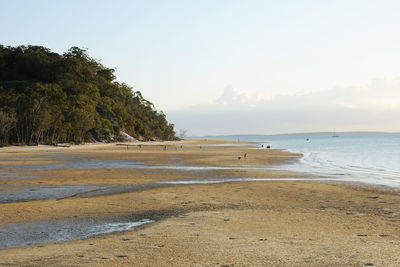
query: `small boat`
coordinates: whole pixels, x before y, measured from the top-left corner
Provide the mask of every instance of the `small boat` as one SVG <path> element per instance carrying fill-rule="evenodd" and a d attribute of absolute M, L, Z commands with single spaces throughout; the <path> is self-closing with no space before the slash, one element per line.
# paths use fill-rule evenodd
<path fill-rule="evenodd" d="M 336 135 L 336 131 L 334 131 L 332 136 L 330 137 L 334 138 L 338 138 L 339 136 L 340 135 Z"/>

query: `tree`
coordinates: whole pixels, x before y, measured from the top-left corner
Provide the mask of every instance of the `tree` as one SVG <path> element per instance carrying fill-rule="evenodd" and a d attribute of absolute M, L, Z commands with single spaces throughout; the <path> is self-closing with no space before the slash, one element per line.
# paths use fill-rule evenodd
<path fill-rule="evenodd" d="M 175 138 L 174 126 L 167 121 L 164 113 L 157 111 L 151 102 L 143 98 L 141 92 L 135 91 L 127 84 L 115 82 L 115 70 L 104 66 L 97 60 L 90 57 L 87 50 L 77 47 L 72 47 L 62 55 L 52 52 L 47 48 L 40 46 L 29 46 L 7 47 L 0 45 L 0 121 L 1 130 L 0 140 L 1 144 L 14 143 L 37 143 L 78 142 L 95 138 L 101 141 L 110 141 L 119 135 L 122 130 L 134 137 L 155 138 L 170 140 Z"/>
<path fill-rule="evenodd" d="M 179 132 L 179 137 L 183 139 L 186 137 L 187 131 L 187 130 L 183 128 L 184 129 L 180 129 Z"/>
<path fill-rule="evenodd" d="M 0 144 L 8 144 L 9 135 L 11 130 L 16 127 L 16 121 L 17 123 L 16 117 L 14 113 L 8 113 L 0 111 Z"/>

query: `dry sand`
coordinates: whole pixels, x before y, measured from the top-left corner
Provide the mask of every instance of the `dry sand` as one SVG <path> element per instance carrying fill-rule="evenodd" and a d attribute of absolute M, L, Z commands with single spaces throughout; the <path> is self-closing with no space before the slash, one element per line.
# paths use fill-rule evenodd
<path fill-rule="evenodd" d="M 175 186 L 149 189 L 123 194 L 86 198 L 74 198 L 6 204 L 0 205 L 0 225 L 67 218 L 108 218 L 112 217 L 153 218 L 156 222 L 129 231 L 78 241 L 0 250 L 0 265 L 33 266 L 248 266 L 400 266 L 400 197 L 398 192 L 375 188 L 333 183 L 272 181 L 219 184 Z M 0 150 L 0 157 L 4 158 L 8 155 L 26 157 L 45 155 L 59 150 L 69 155 L 88 158 L 130 160 L 138 160 L 150 165 L 180 164 L 194 166 L 269 166 L 287 161 L 299 156 L 275 150 L 255 150 L 245 144 L 239 147 L 226 142 L 227 146 L 210 146 L 211 142 L 223 145 L 223 141 L 208 141 L 183 142 L 184 149 L 180 149 L 181 143 L 169 143 L 166 152 L 162 147 L 150 146 L 141 149 L 102 145 L 79 146 L 68 149 L 58 149 L 42 147 L 25 150 L 21 148 Z M 192 171 L 139 169 L 98 169 L 94 170 L 63 170 L 59 171 L 23 172 L 43 177 L 29 180 L 19 180 L 15 183 L 37 185 L 120 185 L 143 184 L 161 181 L 196 179 L 205 179 L 209 177 L 303 177 L 308 175 L 265 170 L 224 170 Z M 237 160 L 244 153 L 249 154 L 246 160 Z M 14 183 L 8 179 L 5 183 Z"/>

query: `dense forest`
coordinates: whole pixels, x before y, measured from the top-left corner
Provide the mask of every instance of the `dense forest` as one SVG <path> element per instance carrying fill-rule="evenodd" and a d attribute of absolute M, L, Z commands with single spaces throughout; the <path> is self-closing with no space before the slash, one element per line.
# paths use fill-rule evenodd
<path fill-rule="evenodd" d="M 174 125 L 167 122 L 165 113 L 156 111 L 152 103 L 143 98 L 139 91 L 135 91 L 125 83 L 119 83 L 115 81 L 114 69 L 105 67 L 97 60 L 90 57 L 85 49 L 73 47 L 62 55 L 52 52 L 47 48 L 39 46 L 29 46 L 7 47 L 0 45 L 0 144 L 54 144 L 64 142 L 85 142 L 118 140 L 122 132 L 126 133 L 140 140 L 148 140 L 153 139 L 168 140 L 175 139 Z"/>

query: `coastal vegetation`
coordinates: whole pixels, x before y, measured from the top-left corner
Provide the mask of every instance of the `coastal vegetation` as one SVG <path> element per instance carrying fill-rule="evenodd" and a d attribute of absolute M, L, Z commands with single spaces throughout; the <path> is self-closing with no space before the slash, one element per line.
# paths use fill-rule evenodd
<path fill-rule="evenodd" d="M 138 139 L 145 140 L 155 139 L 164 140 L 170 140 L 175 139 L 174 125 L 168 122 L 164 113 L 156 110 L 152 103 L 144 99 L 140 91 L 135 91 L 125 83 L 120 83 L 115 80 L 114 69 L 105 67 L 97 60 L 90 57 L 85 49 L 73 47 L 61 55 L 41 46 L 30 46 L 6 47 L 0 44 L 0 144 L 54 144 L 62 142 L 77 142 L 110 141 L 117 140 L 123 132 Z"/>

